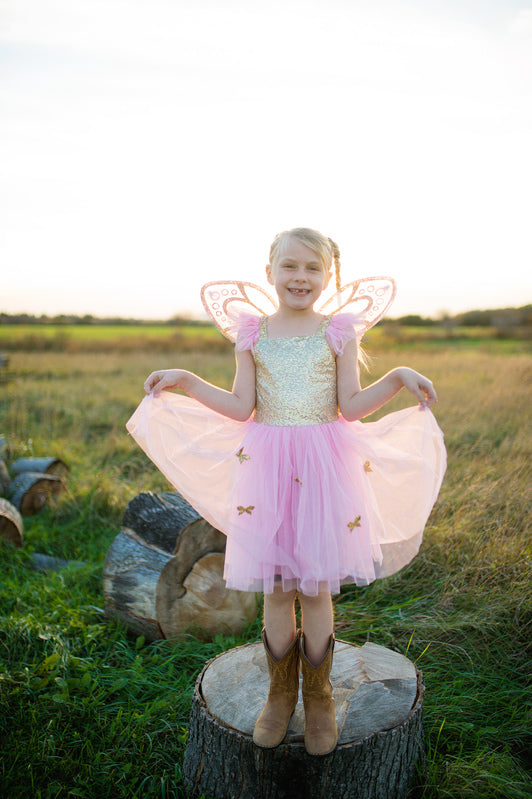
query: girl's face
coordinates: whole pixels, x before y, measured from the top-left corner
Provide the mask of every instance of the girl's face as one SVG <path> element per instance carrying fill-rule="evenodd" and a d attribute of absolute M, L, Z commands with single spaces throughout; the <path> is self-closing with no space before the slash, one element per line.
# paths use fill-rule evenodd
<path fill-rule="evenodd" d="M 297 239 L 290 237 L 283 248 L 280 256 L 273 264 L 269 264 L 266 268 L 268 282 L 274 286 L 279 299 L 280 304 L 294 310 L 305 310 L 312 307 L 329 282 L 330 274 L 326 272 L 322 263 L 316 253 Z"/>

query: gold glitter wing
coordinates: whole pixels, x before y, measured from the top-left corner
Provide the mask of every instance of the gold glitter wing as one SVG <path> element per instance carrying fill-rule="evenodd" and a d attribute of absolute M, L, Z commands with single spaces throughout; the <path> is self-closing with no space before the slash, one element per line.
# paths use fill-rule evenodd
<path fill-rule="evenodd" d="M 347 312 L 361 315 L 363 320 L 361 326 L 361 336 L 380 320 L 392 303 L 396 294 L 396 283 L 391 277 L 367 277 L 347 284 L 334 293 L 317 311 L 322 315 L 333 315 L 340 312 Z"/>
<path fill-rule="evenodd" d="M 233 327 L 241 313 L 252 314 L 258 316 L 271 315 L 277 310 L 278 306 L 276 302 L 265 290 L 254 284 L 244 281 L 214 281 L 204 285 L 201 290 L 201 300 L 209 316 L 216 326 L 225 337 L 234 342 L 236 338 Z"/>

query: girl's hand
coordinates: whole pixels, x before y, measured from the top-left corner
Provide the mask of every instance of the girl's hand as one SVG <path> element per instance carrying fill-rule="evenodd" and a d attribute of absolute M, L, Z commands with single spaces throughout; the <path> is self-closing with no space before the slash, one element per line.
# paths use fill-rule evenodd
<path fill-rule="evenodd" d="M 416 397 L 422 406 L 429 407 L 437 402 L 437 396 L 433 385 L 430 380 L 414 370 L 406 367 L 400 367 L 397 371 L 404 387 Z"/>
<path fill-rule="evenodd" d="M 144 384 L 144 389 L 147 394 L 154 393 L 156 394 L 167 389 L 179 388 L 182 380 L 185 374 L 185 370 L 173 369 L 169 369 L 152 372 L 146 380 Z"/>

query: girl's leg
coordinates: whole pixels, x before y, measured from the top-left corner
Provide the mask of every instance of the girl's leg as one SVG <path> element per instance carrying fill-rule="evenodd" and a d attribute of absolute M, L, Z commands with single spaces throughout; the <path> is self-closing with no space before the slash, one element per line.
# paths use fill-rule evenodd
<path fill-rule="evenodd" d="M 274 658 L 280 658 L 294 640 L 296 632 L 295 605 L 295 591 L 283 592 L 280 587 L 275 589 L 273 593 L 264 595 L 264 626 L 269 649 Z"/>
<path fill-rule="evenodd" d="M 307 596 L 299 593 L 299 599 L 302 615 L 302 628 L 305 639 L 305 653 L 310 662 L 315 666 L 319 665 L 328 649 L 333 631 L 333 608 L 330 592 L 323 592 L 315 596 Z"/>

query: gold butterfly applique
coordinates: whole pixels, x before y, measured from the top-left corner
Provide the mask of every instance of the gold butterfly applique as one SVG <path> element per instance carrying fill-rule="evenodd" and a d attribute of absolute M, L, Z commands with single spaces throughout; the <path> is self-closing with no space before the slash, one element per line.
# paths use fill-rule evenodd
<path fill-rule="evenodd" d="M 348 523 L 347 525 L 350 531 L 351 533 L 355 527 L 360 527 L 361 525 L 361 517 L 359 514 L 353 521 Z"/>
<path fill-rule="evenodd" d="M 369 460 L 366 460 L 364 464 L 364 470 L 366 473 L 371 472 L 373 471 Z"/>
<path fill-rule="evenodd" d="M 242 446 L 239 451 L 236 453 L 236 457 L 238 457 L 240 463 L 242 463 L 246 460 L 250 459 L 250 457 L 248 454 L 244 454 L 244 449 Z"/>
<path fill-rule="evenodd" d="M 236 507 L 240 516 L 245 513 L 251 515 L 253 510 L 255 506 L 250 505 L 250 506 L 245 507 L 241 505 Z"/>

